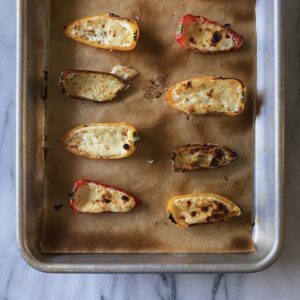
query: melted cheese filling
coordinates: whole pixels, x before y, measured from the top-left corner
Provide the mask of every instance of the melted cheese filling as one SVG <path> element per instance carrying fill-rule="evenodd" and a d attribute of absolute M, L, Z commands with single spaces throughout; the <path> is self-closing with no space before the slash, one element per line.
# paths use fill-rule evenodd
<path fill-rule="evenodd" d="M 222 166 L 230 163 L 234 158 L 229 151 L 222 147 L 218 147 L 219 153 L 221 150 L 221 155 L 217 156 L 215 148 L 202 148 L 198 146 L 190 147 L 192 146 L 182 147 L 183 148 L 175 150 L 176 156 L 174 160 L 174 165 L 173 165 L 175 169 L 191 169 L 208 168 L 212 167 L 211 164 L 214 158 L 218 165 L 214 165 L 213 167 Z"/>
<path fill-rule="evenodd" d="M 210 221 L 216 221 L 212 217 L 218 210 L 217 203 L 221 201 L 211 196 L 201 195 L 203 196 L 181 198 L 174 200 L 174 209 L 173 213 L 175 218 L 179 222 L 183 222 L 189 225 L 202 223 L 206 223 Z M 226 203 L 221 202 L 230 212 L 235 208 Z"/>
<path fill-rule="evenodd" d="M 70 30 L 71 35 L 72 35 L 96 44 L 100 44 L 105 46 L 126 47 L 130 47 L 134 42 L 133 38 L 134 34 L 132 25 L 126 20 L 118 19 L 113 17 L 101 16 L 97 16 L 84 20 L 77 23 L 72 24 Z"/>
<path fill-rule="evenodd" d="M 107 74 L 102 74 L 83 72 L 69 72 L 63 80 L 62 83 L 65 90 L 70 96 L 73 96 L 88 99 L 94 101 L 99 101 L 99 102 L 111 100 L 117 96 L 121 91 L 125 89 L 126 85 L 120 80 L 114 76 Z"/>
<path fill-rule="evenodd" d="M 77 210 L 83 212 L 95 213 L 108 212 L 126 212 L 132 209 L 135 205 L 135 201 L 133 197 L 123 192 L 114 189 L 95 184 L 96 183 L 91 183 L 82 186 L 75 192 L 74 199 L 75 203 L 74 203 Z"/>
<path fill-rule="evenodd" d="M 203 78 L 197 78 L 178 83 L 172 91 L 172 96 L 174 104 L 177 108 L 187 113 L 192 114 L 220 113 L 229 112 L 239 112 L 240 107 L 243 96 L 243 87 L 241 83 L 234 79 L 225 79 Z"/>
<path fill-rule="evenodd" d="M 95 158 L 106 158 L 121 157 L 125 156 L 129 149 L 125 150 L 124 145 L 128 145 L 129 148 L 133 147 L 132 134 L 130 128 L 124 125 L 117 126 L 101 125 L 89 125 L 88 127 L 84 127 L 74 130 L 70 136 L 66 139 L 65 143 L 70 150 L 74 148 L 76 149 L 76 153 L 79 152 L 90 157 Z"/>
<path fill-rule="evenodd" d="M 194 153 L 190 153 L 187 151 L 180 151 L 176 156 L 174 163 L 174 167 L 177 168 L 188 168 L 192 165 L 191 164 L 195 163 L 198 165 L 196 166 L 201 166 L 202 168 L 209 167 L 210 164 L 213 157 L 214 156 L 210 153 L 205 154 L 198 150 L 198 151 Z"/>
<path fill-rule="evenodd" d="M 185 39 L 185 42 L 188 47 L 195 48 L 206 51 L 212 51 L 210 52 L 229 50 L 233 48 L 236 44 L 235 39 L 233 39 L 232 35 L 228 33 L 223 29 L 221 27 L 214 24 L 208 24 L 198 23 L 192 22 L 188 27 Z M 214 40 L 213 35 L 217 31 L 221 38 L 217 41 L 213 42 Z"/>
<path fill-rule="evenodd" d="M 130 80 L 137 76 L 139 74 L 136 70 L 131 67 L 124 66 L 120 65 L 115 65 L 117 66 L 114 66 L 111 72 L 111 74 L 113 74 L 125 80 Z"/>

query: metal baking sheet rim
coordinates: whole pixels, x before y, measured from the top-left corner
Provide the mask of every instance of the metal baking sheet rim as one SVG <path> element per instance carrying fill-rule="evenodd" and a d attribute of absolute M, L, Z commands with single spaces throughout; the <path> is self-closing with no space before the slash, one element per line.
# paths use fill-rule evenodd
<path fill-rule="evenodd" d="M 24 260 L 32 267 L 42 272 L 73 273 L 203 273 L 226 272 L 255 272 L 264 270 L 273 264 L 280 255 L 284 243 L 283 228 L 283 202 L 284 182 L 283 178 L 284 170 L 284 110 L 283 87 L 283 60 L 282 51 L 283 47 L 282 24 L 282 0 L 275 0 L 270 2 L 266 0 L 257 0 L 256 8 L 257 20 L 257 85 L 258 92 L 266 93 L 262 74 L 268 71 L 259 72 L 266 58 L 261 51 L 266 51 L 264 45 L 259 42 L 265 40 L 260 35 L 264 30 L 264 26 L 258 26 L 259 20 L 265 18 L 264 13 L 268 14 L 273 32 L 273 42 L 269 47 L 273 84 L 268 91 L 273 98 L 272 110 L 273 116 L 272 147 L 273 153 L 263 153 L 272 164 L 272 170 L 267 173 L 274 174 L 271 187 L 267 190 L 272 196 L 273 206 L 272 243 L 270 249 L 256 261 L 251 261 L 251 257 L 259 254 L 259 248 L 255 253 L 243 254 L 175 254 L 170 255 L 176 259 L 189 258 L 196 258 L 196 262 L 191 263 L 169 262 L 157 261 L 157 257 L 168 254 L 111 254 L 109 258 L 116 258 L 115 262 L 99 263 L 95 257 L 104 257 L 110 254 L 86 254 L 85 257 L 93 257 L 94 261 L 87 263 L 78 259 L 83 255 L 56 255 L 60 259 L 55 262 L 55 255 L 45 256 L 35 253 L 28 245 L 25 225 L 27 197 L 27 183 L 25 173 L 25 155 L 23 121 L 27 117 L 26 113 L 27 87 L 28 80 L 26 72 L 27 65 L 26 61 L 27 47 L 26 35 L 27 25 L 27 1 L 17 0 L 17 68 L 16 109 L 16 161 L 17 229 L 17 241 L 20 252 Z M 260 204 L 257 199 L 260 193 L 256 193 L 259 188 L 267 183 L 258 179 L 265 179 L 258 156 L 260 150 L 256 142 L 255 151 L 255 167 L 254 171 L 255 193 L 255 224 L 253 232 L 253 239 L 259 241 L 259 223 L 263 223 L 257 216 Z M 257 116 L 255 123 L 255 140 L 262 140 L 263 136 L 259 129 L 265 121 L 262 116 Z M 117 261 L 124 256 L 126 260 L 131 257 L 139 257 L 140 262 L 131 262 Z M 141 258 L 146 258 L 147 262 L 143 262 Z M 240 262 L 235 262 L 237 257 Z M 265 5 L 269 5 L 267 10 Z"/>

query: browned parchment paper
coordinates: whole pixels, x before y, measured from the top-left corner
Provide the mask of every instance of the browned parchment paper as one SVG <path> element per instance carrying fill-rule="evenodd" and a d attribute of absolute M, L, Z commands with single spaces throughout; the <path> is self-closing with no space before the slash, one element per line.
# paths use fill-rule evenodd
<path fill-rule="evenodd" d="M 55 253 L 118 252 L 206 252 L 210 253 L 231 252 L 249 252 L 255 250 L 251 235 L 252 175 L 253 165 L 253 109 L 256 92 L 255 88 L 256 66 L 255 0 L 171 0 L 167 1 L 151 0 L 102 1 L 98 0 L 51 0 L 48 113 L 47 144 L 48 149 L 45 215 L 41 248 L 43 252 Z M 166 75 L 168 86 L 182 80 L 203 75 L 235 77 L 244 81 L 248 91 L 248 99 L 245 112 L 240 116 L 194 116 L 188 119 L 186 115 L 169 107 L 164 98 L 146 98 L 144 94 L 152 79 Z M 136 153 L 130 158 L 114 161 L 97 161 L 75 156 L 65 151 L 58 141 L 59 136 L 74 126 L 95 122 L 124 122 L 129 122 L 136 126 L 141 137 Z M 96 14 L 102 12 L 113 12 L 120 15 L 139 19 L 141 35 L 137 48 L 130 52 L 112 52 L 92 48 L 75 42 L 65 37 L 63 31 L 64 25 L 77 18 Z M 115 64 L 131 65 L 140 71 L 140 76 L 131 83 L 131 88 L 119 99 L 109 103 L 95 104 L 66 97 L 61 92 L 57 85 L 60 72 L 67 68 L 86 69 L 109 72 Z M 196 226 L 188 229 L 179 229 L 167 220 L 166 203 L 171 196 L 194 192 L 214 192 L 227 197 L 242 207 L 242 217 L 223 223 Z M 175 40 L 176 25 L 180 18 L 187 13 L 208 17 L 223 23 L 231 23 L 236 30 L 245 36 L 245 47 L 235 52 L 213 55 L 197 54 L 181 48 Z M 142 205 L 129 213 L 122 214 L 74 215 L 68 205 L 68 193 L 72 188 L 73 182 L 80 178 L 92 179 L 122 188 L 136 194 L 142 201 Z M 206 142 L 223 144 L 236 150 L 239 156 L 238 160 L 229 166 L 220 169 L 187 173 L 174 173 L 171 169 L 170 158 L 173 148 L 181 144 Z M 155 164 L 149 164 L 146 160 L 155 160 Z M 61 208 L 53 206 L 62 204 Z"/>

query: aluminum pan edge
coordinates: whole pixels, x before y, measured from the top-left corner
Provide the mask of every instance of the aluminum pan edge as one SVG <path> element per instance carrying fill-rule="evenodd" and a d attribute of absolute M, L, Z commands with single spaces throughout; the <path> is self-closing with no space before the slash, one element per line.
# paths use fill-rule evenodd
<path fill-rule="evenodd" d="M 20 252 L 23 258 L 29 265 L 38 270 L 45 272 L 78 273 L 191 273 L 236 272 L 251 272 L 260 271 L 265 269 L 275 262 L 279 255 L 283 246 L 283 193 L 284 185 L 283 181 L 284 167 L 284 111 L 283 96 L 282 51 L 283 47 L 282 42 L 282 0 L 274 0 L 274 30 L 273 49 L 275 49 L 274 58 L 274 104 L 276 107 L 274 118 L 275 135 L 274 138 L 274 200 L 276 207 L 274 218 L 276 219 L 274 231 L 275 240 L 271 249 L 266 256 L 254 263 L 235 263 L 213 264 L 208 263 L 200 264 L 163 264 L 155 262 L 147 263 L 116 263 L 112 264 L 86 263 L 71 263 L 63 262 L 55 263 L 42 261 L 41 257 L 32 252 L 25 242 L 25 227 L 24 229 L 26 189 L 24 153 L 23 150 L 24 138 L 23 125 L 25 109 L 23 100 L 27 97 L 26 83 L 27 79 L 24 71 L 27 67 L 26 56 L 27 47 L 26 38 L 24 38 L 27 28 L 26 18 L 27 14 L 27 1 L 17 0 L 17 94 L 16 117 L 17 122 L 16 131 L 17 162 L 16 183 L 17 207 L 17 239 Z M 259 69 L 259 64 L 263 62 L 258 58 L 258 71 Z M 260 137 L 256 134 L 256 139 Z"/>

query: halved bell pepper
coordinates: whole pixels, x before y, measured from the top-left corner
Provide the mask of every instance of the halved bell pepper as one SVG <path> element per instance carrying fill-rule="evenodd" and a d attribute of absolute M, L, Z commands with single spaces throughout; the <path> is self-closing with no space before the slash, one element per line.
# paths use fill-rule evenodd
<path fill-rule="evenodd" d="M 105 212 L 128 212 L 140 203 L 140 200 L 131 194 L 123 190 L 109 185 L 94 181 L 85 179 L 81 179 L 75 182 L 71 195 L 70 206 L 74 212 L 79 213 L 89 213 L 93 214 Z"/>
<path fill-rule="evenodd" d="M 208 53 L 213 53 L 234 50 L 239 48 L 243 45 L 244 41 L 243 36 L 231 29 L 231 25 L 229 24 L 222 25 L 212 20 L 205 18 L 201 16 L 195 16 L 188 14 L 183 17 L 179 22 L 176 34 L 176 39 L 179 44 L 186 49 L 190 49 L 197 52 Z"/>

